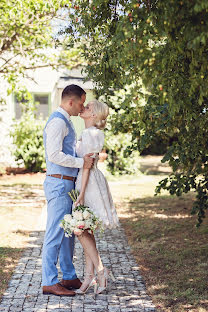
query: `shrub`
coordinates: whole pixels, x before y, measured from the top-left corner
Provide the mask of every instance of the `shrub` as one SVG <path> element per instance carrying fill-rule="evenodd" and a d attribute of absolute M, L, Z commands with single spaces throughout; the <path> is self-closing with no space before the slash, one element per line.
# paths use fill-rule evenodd
<path fill-rule="evenodd" d="M 108 131 L 107 133 L 106 131 L 106 141 L 105 145 L 106 151 L 108 155 L 107 160 L 107 168 L 110 173 L 114 175 L 119 174 L 119 175 L 126 174 L 134 174 L 139 171 L 139 153 L 140 152 L 136 151 L 131 152 L 129 148 L 128 148 L 131 141 L 131 135 L 129 134 L 123 134 L 121 133 L 117 135 L 113 135 L 112 132 Z"/>
<path fill-rule="evenodd" d="M 45 156 L 44 151 L 43 136 L 44 122 L 42 118 L 36 118 L 33 108 L 30 108 L 22 114 L 21 119 L 14 122 L 13 128 L 10 134 L 13 140 L 14 147 L 12 151 L 18 164 L 23 163 L 26 169 L 32 172 L 36 172 L 41 171 L 45 168 Z"/>

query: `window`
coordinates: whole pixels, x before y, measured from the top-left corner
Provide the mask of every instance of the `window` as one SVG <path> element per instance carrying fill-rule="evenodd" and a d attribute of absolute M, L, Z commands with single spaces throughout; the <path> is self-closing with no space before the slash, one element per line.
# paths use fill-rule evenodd
<path fill-rule="evenodd" d="M 48 94 L 44 95 L 34 94 L 34 102 L 37 103 L 37 111 L 39 116 L 41 114 L 44 119 L 48 117 L 49 113 L 49 96 Z"/>
<path fill-rule="evenodd" d="M 20 119 L 20 118 L 22 114 L 22 108 L 20 104 L 21 103 L 27 103 L 27 100 L 23 99 L 20 101 L 19 102 L 16 96 L 14 97 L 15 105 L 15 115 L 16 119 Z"/>
<path fill-rule="evenodd" d="M 37 104 L 37 114 L 38 116 L 42 115 L 43 119 L 46 119 L 49 115 L 49 102 L 50 94 L 33 94 L 33 99 L 35 104 Z M 26 103 L 27 101 L 28 100 L 24 100 L 18 101 L 15 95 L 14 99 L 15 103 L 15 115 L 16 119 L 20 119 L 20 118 L 22 114 L 22 109 L 20 103 Z"/>

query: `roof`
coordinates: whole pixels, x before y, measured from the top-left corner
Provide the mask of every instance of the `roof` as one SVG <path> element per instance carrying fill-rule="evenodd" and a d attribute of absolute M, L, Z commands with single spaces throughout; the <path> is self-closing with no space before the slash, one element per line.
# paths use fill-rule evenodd
<path fill-rule="evenodd" d="M 90 90 L 94 89 L 95 86 L 92 81 L 88 80 L 89 81 L 84 81 L 84 78 L 79 77 L 75 77 L 69 76 L 67 77 L 60 77 L 57 84 L 57 88 L 60 89 L 64 89 L 67 85 L 72 84 L 76 84 L 80 86 L 81 88 Z"/>

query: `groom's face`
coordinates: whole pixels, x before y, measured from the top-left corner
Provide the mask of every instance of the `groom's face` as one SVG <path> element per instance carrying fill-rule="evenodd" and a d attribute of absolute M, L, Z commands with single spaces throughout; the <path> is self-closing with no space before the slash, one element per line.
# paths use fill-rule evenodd
<path fill-rule="evenodd" d="M 78 116 L 78 114 L 84 110 L 84 103 L 86 99 L 86 95 L 84 94 L 80 97 L 74 96 L 72 99 L 72 106 L 73 116 Z"/>

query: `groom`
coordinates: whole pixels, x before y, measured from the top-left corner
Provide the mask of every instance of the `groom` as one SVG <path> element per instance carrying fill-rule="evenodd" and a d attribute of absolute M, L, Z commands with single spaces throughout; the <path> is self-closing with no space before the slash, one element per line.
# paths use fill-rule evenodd
<path fill-rule="evenodd" d="M 69 85 L 62 92 L 61 104 L 55 112 L 51 114 L 47 122 L 43 132 L 46 160 L 47 172 L 44 184 L 44 189 L 47 202 L 47 222 L 42 255 L 42 284 L 43 294 L 52 294 L 62 296 L 74 296 L 75 292 L 71 289 L 79 289 L 82 283 L 77 277 L 73 263 L 74 236 L 68 238 L 64 236 L 64 231 L 59 225 L 65 214 L 72 212 L 72 202 L 68 192 L 74 188 L 78 169 L 83 167 L 90 169 L 93 164 L 92 154 L 85 155 L 84 158 L 78 158 L 75 151 L 76 139 L 75 131 L 69 116 L 77 116 L 83 110 L 86 97 L 86 93 L 83 89 L 76 85 Z M 58 271 L 56 267 L 59 256 L 60 266 L 63 276 L 61 283 L 58 280 Z"/>

